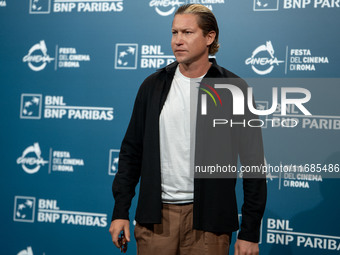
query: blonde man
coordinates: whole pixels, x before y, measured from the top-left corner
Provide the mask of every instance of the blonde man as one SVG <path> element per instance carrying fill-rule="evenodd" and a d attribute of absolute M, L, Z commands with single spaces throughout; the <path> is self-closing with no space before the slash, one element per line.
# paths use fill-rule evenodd
<path fill-rule="evenodd" d="M 176 12 L 172 25 L 172 35 L 171 46 L 177 61 L 149 76 L 140 87 L 136 100 L 130 123 L 123 141 L 120 154 L 118 172 L 113 183 L 113 192 L 115 203 L 110 230 L 114 244 L 119 248 L 118 235 L 122 230 L 130 242 L 129 219 L 129 210 L 136 186 L 140 179 L 139 199 L 136 214 L 135 236 L 137 243 L 137 253 L 141 255 L 160 254 L 164 255 L 187 254 L 228 254 L 232 232 L 238 229 L 238 213 L 235 194 L 235 178 L 219 179 L 195 179 L 190 168 L 190 132 L 196 132 L 190 129 L 190 101 L 191 81 L 200 82 L 205 78 L 238 78 L 236 75 L 217 65 L 215 59 L 209 59 L 209 55 L 214 55 L 219 49 L 218 39 L 219 31 L 215 17 L 209 9 L 200 4 L 182 5 Z M 266 182 L 264 177 L 259 179 L 244 179 L 244 204 L 242 208 L 242 224 L 235 246 L 235 255 L 258 254 L 259 229 L 266 202 Z M 239 156 L 242 164 L 263 164 L 263 151 L 261 129 L 243 129 L 231 138 L 224 134 L 230 143 L 225 148 L 221 148 L 228 162 L 235 165 Z"/>

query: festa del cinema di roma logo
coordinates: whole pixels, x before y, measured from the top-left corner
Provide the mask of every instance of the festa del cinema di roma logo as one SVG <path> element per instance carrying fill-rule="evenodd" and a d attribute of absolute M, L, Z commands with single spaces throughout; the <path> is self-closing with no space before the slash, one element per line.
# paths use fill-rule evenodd
<path fill-rule="evenodd" d="M 252 70 L 256 73 L 260 75 L 265 75 L 270 73 L 273 71 L 274 67 L 285 62 L 282 60 L 278 60 L 274 55 L 275 52 L 272 44 L 271 41 L 267 41 L 266 44 L 261 45 L 255 49 L 252 53 L 251 57 L 250 57 L 245 60 L 245 64 L 247 65 L 251 65 Z"/>
<path fill-rule="evenodd" d="M 149 6 L 151 7 L 155 7 L 155 11 L 160 15 L 163 16 L 167 16 L 171 15 L 175 12 L 176 8 L 183 4 L 185 4 L 185 2 L 181 2 L 178 0 L 152 0 L 149 2 Z"/>
<path fill-rule="evenodd" d="M 50 158 L 46 161 L 42 156 L 42 152 L 38 142 L 33 143 L 35 144 L 29 146 L 25 149 L 20 157 L 18 157 L 16 163 L 22 167 L 23 171 L 29 174 L 34 174 L 38 172 L 43 166 L 48 165 L 48 173 L 55 172 L 67 172 L 71 173 L 85 165 L 84 159 L 71 157 L 72 154 L 68 151 L 60 150 L 54 150 L 50 147 Z"/>
<path fill-rule="evenodd" d="M 29 174 L 33 174 L 39 171 L 42 165 L 43 166 L 49 163 L 49 161 L 45 161 L 42 157 L 41 155 L 41 151 L 40 147 L 38 143 L 34 143 L 33 145 L 29 146 L 23 151 L 22 156 L 17 159 L 17 164 L 21 164 L 22 167 L 25 172 Z"/>
<path fill-rule="evenodd" d="M 40 42 L 32 46 L 29 51 L 27 55 L 23 57 L 23 63 L 27 62 L 28 65 L 31 70 L 36 71 L 40 71 L 44 69 L 46 67 L 47 63 L 49 63 L 55 59 L 51 58 L 47 53 L 47 49 L 46 44 L 44 40 L 41 40 Z"/>
<path fill-rule="evenodd" d="M 56 45 L 55 55 L 55 59 L 49 56 L 46 44 L 44 40 L 40 40 L 40 42 L 33 45 L 29 50 L 27 54 L 22 59 L 23 63 L 27 63 L 28 67 L 32 70 L 37 72 L 43 70 L 47 65 L 53 61 L 55 61 L 54 69 L 56 70 L 59 68 L 79 68 L 83 62 L 89 62 L 91 59 L 89 54 L 78 54 L 76 47 L 61 47 Z"/>

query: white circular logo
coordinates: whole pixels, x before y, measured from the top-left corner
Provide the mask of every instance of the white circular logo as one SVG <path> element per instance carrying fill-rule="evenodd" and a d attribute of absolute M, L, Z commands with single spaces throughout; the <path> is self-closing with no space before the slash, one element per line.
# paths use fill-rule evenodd
<path fill-rule="evenodd" d="M 180 5 L 185 3 L 183 2 L 179 2 L 179 0 L 151 0 L 149 4 L 150 7 L 155 7 L 155 10 L 159 15 L 164 16 L 168 16 L 174 13 L 176 9 L 176 6 L 180 6 Z M 162 10 L 162 8 L 165 9 L 167 10 Z"/>
<path fill-rule="evenodd" d="M 48 61 L 49 64 L 55 58 L 51 58 L 47 53 L 47 48 L 45 43 L 44 40 L 43 40 L 38 43 L 32 46 L 27 55 L 23 57 L 23 62 L 27 62 L 29 67 L 34 71 L 39 71 L 43 70 L 46 66 Z M 40 50 L 40 54 L 38 53 Z"/>
<path fill-rule="evenodd" d="M 251 65 L 252 68 L 254 72 L 260 75 L 264 75 L 268 74 L 273 71 L 274 66 L 284 62 L 285 61 L 279 60 L 275 57 L 274 56 L 274 50 L 271 41 L 267 41 L 265 45 L 261 45 L 255 49 L 252 53 L 252 55 L 250 58 L 246 59 L 245 64 L 247 65 Z M 263 55 L 263 53 L 269 55 L 270 57 L 265 56 L 259 57 L 256 56 L 262 53 Z"/>
<path fill-rule="evenodd" d="M 44 165 L 48 163 L 48 161 L 44 161 L 44 160 L 41 156 L 41 151 L 38 143 L 34 143 L 34 145 L 26 148 L 23 153 L 22 156 L 17 159 L 17 164 L 21 164 L 22 167 L 25 172 L 29 174 L 33 174 L 39 171 L 41 165 Z M 30 157 L 26 156 L 30 153 L 34 153 L 36 157 Z"/>

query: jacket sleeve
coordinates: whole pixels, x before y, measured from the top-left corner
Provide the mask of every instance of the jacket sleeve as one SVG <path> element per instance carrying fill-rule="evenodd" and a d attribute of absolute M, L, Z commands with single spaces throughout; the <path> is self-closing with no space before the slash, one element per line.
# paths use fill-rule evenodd
<path fill-rule="evenodd" d="M 142 157 L 145 113 L 145 100 L 143 97 L 143 84 L 138 91 L 129 125 L 122 143 L 119 155 L 118 171 L 112 185 L 112 190 L 115 203 L 112 218 L 112 220 L 117 219 L 129 219 L 129 209 L 131 205 L 131 201 L 135 194 L 135 188 L 140 178 Z"/>
<path fill-rule="evenodd" d="M 261 221 L 264 213 L 266 202 L 267 193 L 266 178 L 266 174 L 262 171 L 262 167 L 264 164 L 264 155 L 261 128 L 259 127 L 251 127 L 247 122 L 252 119 L 258 119 L 258 116 L 249 111 L 247 104 L 245 104 L 245 113 L 244 117 L 246 121 L 245 127 L 241 127 L 240 134 L 241 132 L 239 150 L 240 161 L 243 167 L 247 167 L 249 169 L 253 169 L 253 171 L 243 173 L 243 182 L 244 202 L 242 208 L 242 217 L 241 228 L 238 237 L 240 239 L 257 243 L 259 242 Z M 251 122 L 253 126 L 259 125 L 257 121 L 255 122 Z M 243 93 L 247 94 L 246 89 Z M 254 98 L 253 100 L 253 104 L 255 107 Z M 255 170 L 261 170 L 258 172 Z"/>

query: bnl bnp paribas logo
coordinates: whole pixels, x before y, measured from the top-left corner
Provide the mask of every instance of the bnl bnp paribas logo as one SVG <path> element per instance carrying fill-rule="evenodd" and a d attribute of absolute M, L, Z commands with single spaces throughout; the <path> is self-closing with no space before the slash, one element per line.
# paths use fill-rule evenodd
<path fill-rule="evenodd" d="M 117 43 L 115 46 L 115 66 L 114 64 L 115 69 L 121 69 L 134 70 L 138 68 L 159 68 L 163 66 L 167 65 L 175 61 L 175 57 L 172 55 L 166 55 L 162 50 L 161 45 L 139 45 L 136 43 Z"/>
<path fill-rule="evenodd" d="M 279 8 L 279 0 L 254 0 L 253 9 L 255 11 L 277 11 Z"/>
<path fill-rule="evenodd" d="M 30 0 L 29 3 L 29 13 L 32 14 L 46 14 L 50 13 L 51 7 L 51 1 L 49 0 Z"/>
<path fill-rule="evenodd" d="M 104 213 L 90 212 L 67 210 L 61 209 L 59 205 L 59 201 L 54 199 L 44 199 L 26 196 L 15 196 L 14 201 L 14 210 L 13 221 L 19 222 L 34 223 L 36 219 L 36 221 L 42 223 L 57 223 L 61 224 L 81 226 L 98 227 L 107 227 L 107 220 L 108 216 Z"/>
<path fill-rule="evenodd" d="M 286 10 L 289 9 L 302 9 L 315 8 L 313 9 L 322 8 L 320 9 L 329 8 L 339 8 L 340 6 L 340 1 L 336 0 L 281 0 L 281 5 L 279 8 L 279 0 L 254 0 L 253 6 L 253 10 L 256 11 L 278 11 L 280 7 L 281 8 Z"/>
<path fill-rule="evenodd" d="M 14 215 L 14 221 L 26 222 L 33 223 L 34 221 L 35 209 L 35 205 L 36 201 L 34 197 L 18 196 L 15 197 L 15 201 L 14 208 L 15 206 Z"/>
<path fill-rule="evenodd" d="M 114 118 L 114 108 L 112 107 L 74 106 L 76 105 L 69 106 L 65 101 L 64 96 L 55 96 L 38 94 L 25 93 L 21 94 L 20 111 L 20 119 L 33 119 L 38 120 L 42 118 L 47 119 L 68 119 L 77 120 L 112 121 Z"/>
<path fill-rule="evenodd" d="M 76 0 L 29 0 L 29 14 L 41 14 L 60 13 L 97 13 L 118 12 L 123 12 L 123 0 L 86 0 L 82 1 Z"/>
<path fill-rule="evenodd" d="M 40 94 L 22 94 L 21 97 L 20 118 L 23 119 L 41 119 L 42 101 L 42 95 Z"/>

